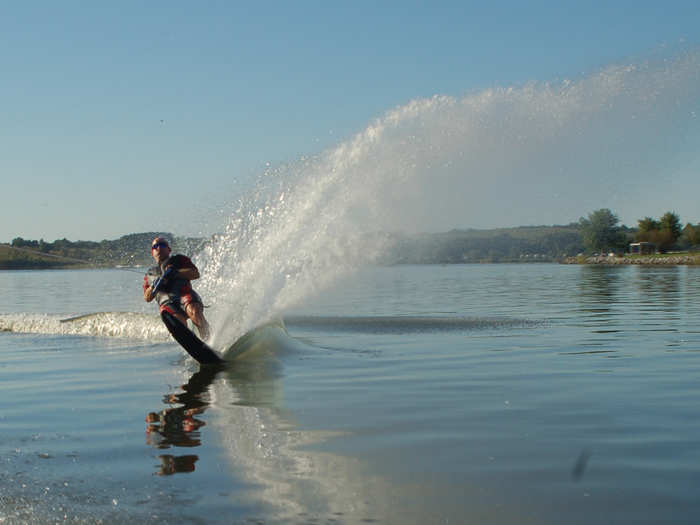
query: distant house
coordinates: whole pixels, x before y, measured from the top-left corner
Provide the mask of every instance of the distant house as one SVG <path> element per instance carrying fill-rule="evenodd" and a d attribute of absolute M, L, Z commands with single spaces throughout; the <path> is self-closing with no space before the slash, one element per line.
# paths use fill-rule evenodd
<path fill-rule="evenodd" d="M 638 242 L 636 243 L 630 243 L 629 250 L 630 254 L 634 254 L 645 255 L 652 254 L 656 253 L 656 246 L 654 243 L 646 242 Z"/>

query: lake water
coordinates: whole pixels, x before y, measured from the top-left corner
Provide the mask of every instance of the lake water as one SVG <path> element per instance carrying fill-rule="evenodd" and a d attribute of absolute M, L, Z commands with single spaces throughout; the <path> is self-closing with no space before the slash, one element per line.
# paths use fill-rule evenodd
<path fill-rule="evenodd" d="M 257 352 L 217 373 L 202 370 L 173 342 L 141 295 L 141 276 L 125 271 L 0 272 L 0 437 L 0 523 L 106 522 L 189 523 L 694 523 L 700 522 L 700 327 L 700 269 L 692 267 L 599 267 L 534 264 L 377 267 L 368 269 L 283 314 L 288 334 L 279 334 Z M 109 312 L 68 323 L 60 320 L 96 312 Z"/>

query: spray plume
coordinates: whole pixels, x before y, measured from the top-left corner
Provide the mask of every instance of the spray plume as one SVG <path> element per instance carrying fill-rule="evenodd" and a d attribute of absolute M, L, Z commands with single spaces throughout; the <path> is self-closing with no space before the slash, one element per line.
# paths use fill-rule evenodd
<path fill-rule="evenodd" d="M 199 257 L 205 278 L 200 286 L 212 301 L 217 335 L 226 341 L 267 317 L 279 313 L 359 267 L 378 261 L 388 246 L 390 237 L 379 232 L 443 231 L 455 227 L 488 227 L 524 224 L 557 224 L 562 217 L 574 220 L 595 208 L 613 207 L 636 197 L 640 181 L 649 180 L 673 163 L 679 147 L 697 130 L 696 114 L 700 91 L 699 52 L 687 52 L 675 57 L 634 65 L 612 66 L 577 81 L 489 89 L 462 97 L 439 96 L 412 101 L 385 114 L 357 135 L 320 154 L 269 170 L 262 175 L 255 190 L 240 201 L 223 234 L 217 236 Z"/>

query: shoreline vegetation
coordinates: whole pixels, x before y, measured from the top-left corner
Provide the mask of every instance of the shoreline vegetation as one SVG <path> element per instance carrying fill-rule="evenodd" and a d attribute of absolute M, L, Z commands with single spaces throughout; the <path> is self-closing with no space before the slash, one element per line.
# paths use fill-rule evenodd
<path fill-rule="evenodd" d="M 700 265 L 700 251 L 681 251 L 662 254 L 638 255 L 625 254 L 620 250 L 615 250 L 616 255 L 587 255 L 583 229 L 580 223 L 557 226 L 530 226 L 481 230 L 471 229 L 437 233 L 414 234 L 382 233 L 369 234 L 364 237 L 368 247 L 377 245 L 378 241 L 388 247 L 379 264 L 387 265 L 420 264 L 508 263 L 552 263 L 598 265 Z M 208 245 L 217 235 L 207 238 L 180 237 L 161 232 L 146 232 L 126 235 L 116 240 L 90 241 L 70 241 L 62 238 L 51 243 L 17 238 L 9 244 L 0 244 L 0 270 L 116 268 L 146 267 L 152 264 L 148 246 L 154 236 L 163 235 L 170 239 L 174 251 L 194 255 Z M 625 229 L 627 240 L 633 242 L 637 231 Z"/>

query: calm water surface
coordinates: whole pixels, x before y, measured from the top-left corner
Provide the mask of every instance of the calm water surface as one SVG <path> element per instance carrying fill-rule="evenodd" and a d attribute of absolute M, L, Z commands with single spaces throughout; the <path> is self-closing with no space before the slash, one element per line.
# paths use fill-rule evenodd
<path fill-rule="evenodd" d="M 113 271 L 0 272 L 0 291 L 6 299 L 0 307 L 0 429 L 0 521 L 8 523 L 71 521 L 217 522 L 450 523 L 697 523 L 700 518 L 700 420 L 696 413 L 700 398 L 700 270 L 695 268 L 591 267 L 548 265 L 462 265 L 373 268 L 284 314 L 289 336 L 276 346 L 217 374 L 203 372 L 158 330 L 153 310 L 142 302 L 139 274 Z M 139 316 L 114 315 L 72 332 L 59 320 L 80 313 L 133 312 Z M 99 323 L 130 325 L 125 333 L 107 336 Z"/>

